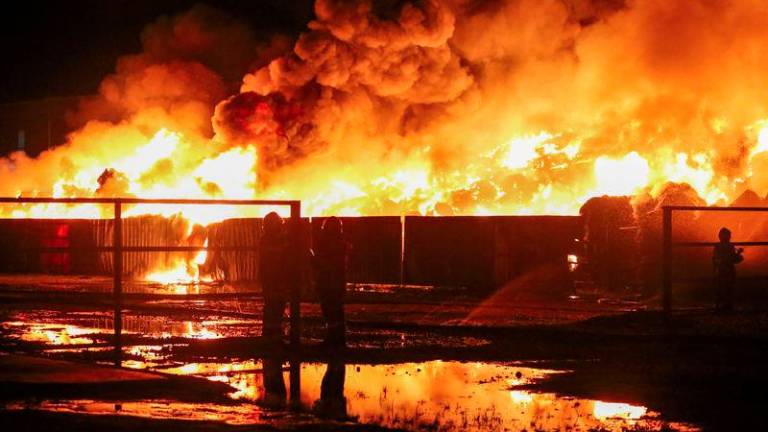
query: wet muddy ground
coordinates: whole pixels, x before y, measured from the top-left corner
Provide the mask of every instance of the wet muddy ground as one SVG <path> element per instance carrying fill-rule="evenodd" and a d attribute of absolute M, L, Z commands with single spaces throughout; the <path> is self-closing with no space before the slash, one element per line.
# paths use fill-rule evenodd
<path fill-rule="evenodd" d="M 141 389 L 117 394 L 107 391 L 33 391 L 23 386 L 3 385 L 1 414 L 5 422 L 21 422 L 29 429 L 43 430 L 53 421 L 65 430 L 97 430 L 101 428 L 163 430 L 181 424 L 192 430 L 388 428 L 411 430 L 584 430 L 729 430 L 762 427 L 766 364 L 765 314 L 751 311 L 721 318 L 702 311 L 679 314 L 665 324 L 658 314 L 623 304 L 612 308 L 596 302 L 496 302 L 419 290 L 351 294 L 349 347 L 344 351 L 321 347 L 323 331 L 316 305 L 303 305 L 302 349 L 266 347 L 260 339 L 260 299 L 179 300 L 138 298 L 127 301 L 119 360 L 115 354 L 113 316 L 105 300 L 83 297 L 76 301 L 39 294 L 27 286 L 22 296 L 17 286 L 0 293 L 0 351 L 85 363 L 111 365 L 117 360 L 122 367 L 182 377 L 195 377 L 224 385 L 221 396 L 187 397 L 180 393 Z M 187 394 L 197 392 L 191 382 Z"/>

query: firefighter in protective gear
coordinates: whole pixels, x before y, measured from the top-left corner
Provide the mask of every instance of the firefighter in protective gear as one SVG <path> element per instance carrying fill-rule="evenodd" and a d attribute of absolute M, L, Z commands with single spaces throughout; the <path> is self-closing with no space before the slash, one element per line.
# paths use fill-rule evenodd
<path fill-rule="evenodd" d="M 280 342 L 283 336 L 282 321 L 288 297 L 288 243 L 283 220 L 276 212 L 270 212 L 263 220 L 262 235 L 260 240 L 258 269 L 264 302 L 263 315 L 263 325 L 262 336 L 269 342 Z"/>
<path fill-rule="evenodd" d="M 324 221 L 314 249 L 314 264 L 316 275 L 316 285 L 320 300 L 322 313 L 326 322 L 327 329 L 326 344 L 337 346 L 344 346 L 346 340 L 345 331 L 344 296 L 346 288 L 347 257 L 350 243 L 344 238 L 341 220 L 335 217 L 330 217 Z"/>
<path fill-rule="evenodd" d="M 736 249 L 731 242 L 731 231 L 726 228 L 721 228 L 718 235 L 720 242 L 715 245 L 713 252 L 713 263 L 715 278 L 715 310 L 731 310 L 733 307 L 733 288 L 736 276 L 735 265 L 743 261 L 742 248 Z"/>

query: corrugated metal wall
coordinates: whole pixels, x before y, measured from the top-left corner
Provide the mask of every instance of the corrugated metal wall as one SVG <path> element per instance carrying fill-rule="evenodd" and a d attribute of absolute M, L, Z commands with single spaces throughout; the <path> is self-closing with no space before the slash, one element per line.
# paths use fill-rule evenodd
<path fill-rule="evenodd" d="M 535 269 L 545 266 L 560 275 L 562 281 L 567 279 L 567 255 L 572 252 L 574 239 L 582 237 L 581 219 L 577 217 L 545 216 L 494 216 L 487 217 L 405 217 L 405 283 L 421 285 L 460 285 L 483 289 L 491 289 Z"/>
<path fill-rule="evenodd" d="M 187 222 L 180 218 L 167 218 L 156 216 L 142 216 L 123 219 L 123 245 L 127 247 L 158 246 L 184 246 L 201 245 L 204 240 L 204 234 L 190 237 L 193 241 L 184 241 L 187 229 Z M 125 275 L 143 275 L 157 268 L 170 266 L 177 260 L 193 256 L 195 253 L 171 252 L 125 252 L 123 258 L 123 270 Z M 114 228 L 114 220 L 91 220 L 94 245 L 102 246 L 112 246 L 113 242 Z M 100 273 L 108 274 L 113 272 L 112 252 L 108 252 L 98 253 L 98 261 L 97 266 Z"/>
<path fill-rule="evenodd" d="M 341 218 L 346 236 L 351 245 L 351 249 L 348 264 L 348 280 L 354 283 L 399 284 L 401 277 L 401 244 L 402 232 L 401 217 L 347 217 Z M 312 238 L 316 238 L 326 218 L 312 218 Z"/>
<path fill-rule="evenodd" d="M 487 287 L 493 285 L 494 269 L 494 219 L 487 217 L 405 217 L 404 254 L 405 261 L 404 274 L 405 284 L 426 285 Z"/>
<path fill-rule="evenodd" d="M 349 282 L 368 283 L 455 286 L 465 286 L 480 290 L 491 289 L 527 272 L 543 266 L 567 273 L 566 255 L 571 251 L 574 239 L 582 236 L 581 218 L 574 217 L 539 216 L 529 217 L 500 217 L 376 217 L 342 218 L 347 236 L 352 245 L 349 273 Z M 64 225 L 68 226 L 68 243 L 75 247 L 112 246 L 113 220 L 72 221 L 0 220 L 0 233 L 10 246 L 0 253 L 0 269 L 9 272 L 99 273 L 108 275 L 112 270 L 112 253 L 67 253 L 69 266 L 43 259 L 43 254 L 24 252 L 23 246 L 42 246 Z M 261 219 L 231 219 L 194 232 L 190 239 L 185 240 L 187 227 L 182 219 L 145 216 L 123 219 L 123 237 L 125 246 L 201 246 L 207 237 L 209 246 L 257 247 L 261 229 Z M 225 281 L 254 281 L 258 279 L 256 251 L 212 251 L 208 255 L 204 270 Z M 191 259 L 195 253 L 143 252 L 126 252 L 124 259 L 124 272 L 129 275 L 142 275 L 161 265 L 169 265 L 179 258 Z M 307 251 L 324 218 L 303 219 L 302 229 Z M 304 264 L 308 265 L 308 256 L 304 256 Z"/>
<path fill-rule="evenodd" d="M 209 253 L 206 263 L 207 268 L 216 280 L 235 281 L 258 280 L 258 251 L 219 251 Z M 209 246 L 226 247 L 258 247 L 262 223 L 262 219 L 231 219 L 209 226 L 208 232 Z"/>

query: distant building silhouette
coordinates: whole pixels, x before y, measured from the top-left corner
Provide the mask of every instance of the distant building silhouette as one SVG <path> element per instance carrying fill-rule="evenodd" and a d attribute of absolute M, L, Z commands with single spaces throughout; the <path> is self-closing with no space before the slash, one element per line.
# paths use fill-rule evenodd
<path fill-rule="evenodd" d="M 4 156 L 12 152 L 20 150 L 33 157 L 38 155 L 46 150 L 65 143 L 66 135 L 74 128 L 67 122 L 68 114 L 77 110 L 81 102 L 97 97 L 95 96 L 68 96 L 26 101 L 4 103 L 0 104 L 0 156 Z"/>

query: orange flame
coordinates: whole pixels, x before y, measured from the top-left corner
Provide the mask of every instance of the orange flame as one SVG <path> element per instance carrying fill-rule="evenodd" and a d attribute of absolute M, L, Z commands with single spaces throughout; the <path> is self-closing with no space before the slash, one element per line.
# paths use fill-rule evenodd
<path fill-rule="evenodd" d="M 241 58 L 227 63 L 222 47 L 254 47 L 253 35 L 234 20 L 211 20 L 201 9 L 153 24 L 144 34 L 144 52 L 120 60 L 116 72 L 103 81 L 97 109 L 79 112 L 85 126 L 69 135 L 67 143 L 31 159 L 19 152 L 0 160 L 3 195 L 72 197 L 95 196 L 131 196 L 147 198 L 243 198 L 300 199 L 304 215 L 475 215 L 576 214 L 587 199 L 602 195 L 658 194 L 666 182 L 688 183 L 708 204 L 726 204 L 749 188 L 761 194 L 768 192 L 768 111 L 755 95 L 763 94 L 767 8 L 761 2 L 706 2 L 685 8 L 659 0 L 575 8 L 554 0 L 499 3 L 498 8 L 457 8 L 439 1 L 393 2 L 387 13 L 378 13 L 371 2 L 342 3 L 317 0 L 314 20 L 292 49 L 266 49 L 261 59 Z M 205 225 L 228 218 L 258 216 L 274 208 L 138 205 L 125 209 L 125 217 L 148 214 L 182 215 L 194 224 Z M 112 210 L 96 205 L 20 205 L 0 207 L 0 218 L 109 218 Z M 195 258 L 151 278 L 158 280 L 197 280 Z M 243 76 L 240 93 L 227 95 L 231 76 Z M 658 36 L 670 28 L 681 29 L 675 45 Z M 237 55 L 254 56 L 255 49 L 242 49 Z M 197 44 L 183 39 L 194 34 Z M 507 32 L 511 24 L 522 31 Z M 190 31 L 174 31 L 176 24 Z M 240 65 L 236 72 L 224 66 Z"/>

